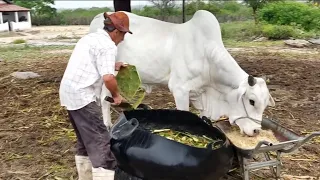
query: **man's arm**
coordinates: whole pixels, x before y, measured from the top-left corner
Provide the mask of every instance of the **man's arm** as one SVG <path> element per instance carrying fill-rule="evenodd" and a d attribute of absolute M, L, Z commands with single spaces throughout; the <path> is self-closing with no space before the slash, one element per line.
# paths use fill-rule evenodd
<path fill-rule="evenodd" d="M 117 81 L 114 75 L 110 74 L 106 74 L 108 75 L 104 75 L 103 78 L 104 83 L 106 87 L 110 92 L 112 94 L 112 98 L 113 97 L 119 96 L 119 92 L 118 88 Z"/>
<path fill-rule="evenodd" d="M 97 68 L 99 72 L 99 73 L 102 77 L 104 83 L 106 87 L 110 92 L 112 95 L 115 104 L 120 104 L 122 100 L 122 98 L 119 92 L 117 82 L 115 76 L 115 63 L 116 49 L 103 49 L 101 50 L 100 50 L 96 57 L 97 57 Z"/>

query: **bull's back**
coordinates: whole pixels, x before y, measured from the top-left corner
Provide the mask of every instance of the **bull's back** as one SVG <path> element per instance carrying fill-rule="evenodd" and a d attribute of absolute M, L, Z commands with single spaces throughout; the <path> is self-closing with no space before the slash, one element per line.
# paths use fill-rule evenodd
<path fill-rule="evenodd" d="M 177 67 L 173 64 L 183 65 L 182 64 L 188 65 L 190 60 L 194 64 L 195 59 L 200 61 L 199 57 L 203 55 L 204 48 L 203 45 L 209 41 L 214 41 L 223 46 L 221 38 L 220 27 L 216 19 L 210 12 L 204 11 L 197 11 L 191 20 L 183 24 L 178 24 L 170 23 L 146 17 L 140 16 L 130 13 L 125 12 L 129 17 L 130 25 L 130 29 L 134 34 L 126 34 L 125 40 L 118 45 L 118 53 L 117 60 L 124 61 L 137 66 L 143 82 L 148 83 L 161 83 L 165 84 L 168 82 L 171 71 L 171 67 Z M 94 18 L 90 25 L 90 32 L 94 32 L 98 28 L 103 28 L 103 14 L 101 13 Z M 195 69 L 195 71 L 200 72 L 203 70 L 201 69 Z M 172 71 L 177 70 L 173 68 Z M 184 74 L 187 72 L 181 72 Z"/>
<path fill-rule="evenodd" d="M 193 35 L 199 38 L 203 38 L 203 42 L 213 42 L 219 46 L 224 46 L 223 43 L 222 38 L 220 25 L 217 19 L 211 12 L 204 10 L 198 10 L 194 15 L 190 21 L 188 22 L 190 27 L 194 27 Z"/>
<path fill-rule="evenodd" d="M 117 60 L 127 62 L 136 66 L 141 76 L 142 81 L 145 83 L 160 83 L 167 84 L 170 73 L 171 56 L 175 49 L 173 47 L 174 41 L 173 43 L 174 28 L 177 24 L 169 23 L 146 17 L 140 16 L 130 13 L 125 12 L 129 16 L 130 30 L 134 33 L 132 34 L 126 33 L 123 43 L 122 41 L 118 46 L 118 53 Z M 101 13 L 94 18 L 90 25 L 90 32 L 95 32 L 97 28 L 103 28 L 103 14 Z"/>

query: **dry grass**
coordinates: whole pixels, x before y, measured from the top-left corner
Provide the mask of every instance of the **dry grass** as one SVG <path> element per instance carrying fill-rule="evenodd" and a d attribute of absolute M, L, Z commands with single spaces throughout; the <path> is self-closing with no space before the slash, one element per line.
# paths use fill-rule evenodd
<path fill-rule="evenodd" d="M 1 64 L 0 76 L 8 77 L 1 80 L 0 89 L 1 99 L 0 110 L 0 116 L 1 122 L 4 126 L 0 130 L 0 161 L 3 162 L 0 173 L 0 178 L 7 179 L 21 176 L 11 172 L 24 171 L 29 172 L 23 175 L 25 179 L 31 179 L 34 177 L 39 177 L 52 179 L 57 178 L 68 179 L 74 175 L 74 168 L 69 166 L 73 162 L 72 155 L 72 148 L 75 141 L 75 135 L 67 119 L 66 111 L 60 106 L 58 93 L 59 83 L 64 70 L 66 61 L 70 55 L 67 54 L 57 55 L 45 54 L 41 48 L 28 48 L 17 49 L 13 52 L 22 51 L 25 58 L 23 62 L 6 58 L 8 62 Z M 33 71 L 41 75 L 39 78 L 24 80 L 15 79 L 8 75 L 15 71 Z"/>

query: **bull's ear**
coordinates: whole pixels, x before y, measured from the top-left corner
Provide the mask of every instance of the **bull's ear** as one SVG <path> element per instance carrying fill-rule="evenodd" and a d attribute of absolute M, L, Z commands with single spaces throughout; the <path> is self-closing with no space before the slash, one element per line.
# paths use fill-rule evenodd
<path fill-rule="evenodd" d="M 238 89 L 237 96 L 237 100 L 240 101 L 242 97 L 245 93 L 246 92 L 246 88 L 244 87 L 239 87 Z"/>
<path fill-rule="evenodd" d="M 276 106 L 275 105 L 275 102 L 273 98 L 269 92 L 269 101 L 268 105 L 272 107 Z"/>
<path fill-rule="evenodd" d="M 104 19 L 106 19 L 108 17 L 107 12 L 104 12 L 103 15 L 104 15 Z"/>

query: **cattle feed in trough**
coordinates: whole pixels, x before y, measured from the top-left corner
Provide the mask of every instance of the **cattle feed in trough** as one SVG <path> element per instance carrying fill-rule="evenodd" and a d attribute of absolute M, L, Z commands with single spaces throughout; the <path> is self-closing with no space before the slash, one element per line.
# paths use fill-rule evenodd
<path fill-rule="evenodd" d="M 265 109 L 268 105 L 274 106 L 275 102 L 270 94 L 265 81 L 263 78 L 250 76 L 237 63 L 224 46 L 222 39 L 219 22 L 213 14 L 204 10 L 198 10 L 190 20 L 181 24 L 170 23 L 126 12 L 130 20 L 130 28 L 134 34 L 126 34 L 125 40 L 118 45 L 117 61 L 123 61 L 135 66 L 140 75 L 143 86 L 147 93 L 151 93 L 153 85 L 159 84 L 163 84 L 167 85 L 174 97 L 177 109 L 189 111 L 189 103 L 199 110 L 202 116 L 215 120 L 224 115 L 228 116 L 230 123 L 239 127 L 241 132 L 251 136 L 257 135 L 261 127 L 262 116 Z M 110 108 L 110 104 L 102 99 L 107 95 L 111 95 L 103 85 L 101 95 L 101 100 L 105 124 L 111 126 L 111 119 L 109 114 Z M 103 22 L 104 18 L 103 13 L 96 15 L 90 25 L 90 32 L 94 32 L 99 28 L 103 28 Z M 106 12 L 110 14 L 113 12 Z"/>

